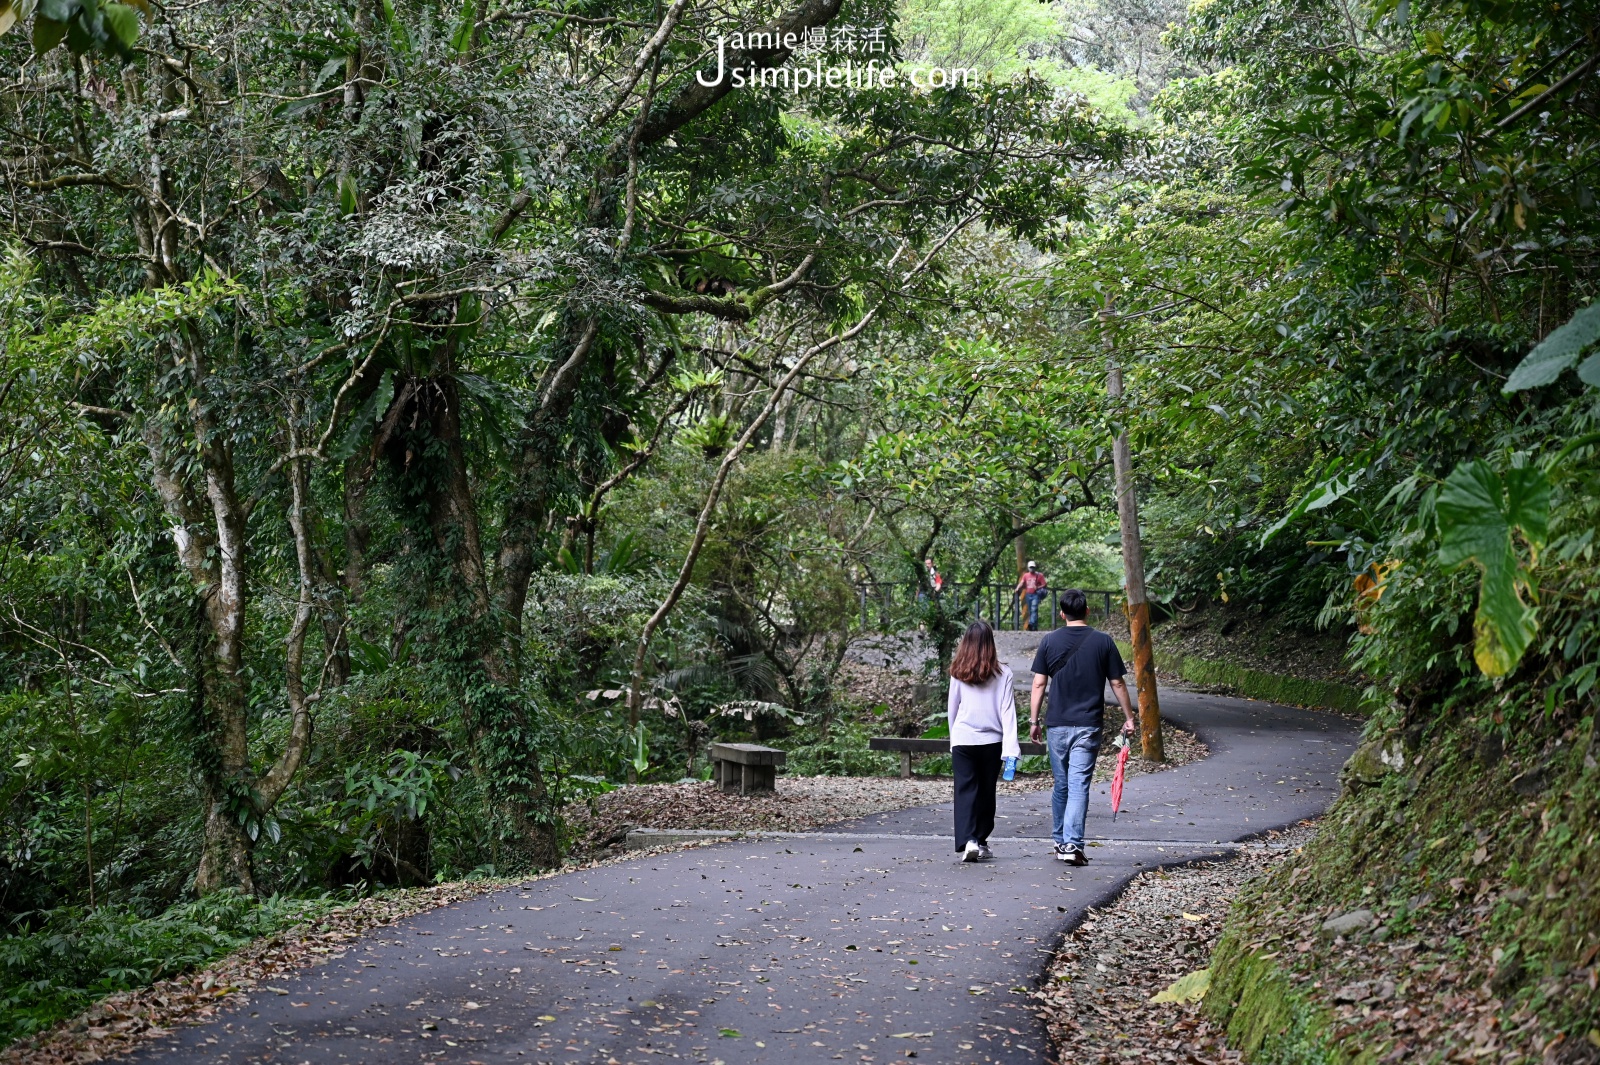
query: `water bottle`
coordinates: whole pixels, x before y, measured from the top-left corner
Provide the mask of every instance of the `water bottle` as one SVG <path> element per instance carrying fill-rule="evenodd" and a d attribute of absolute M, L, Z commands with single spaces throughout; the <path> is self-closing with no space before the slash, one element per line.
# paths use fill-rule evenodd
<path fill-rule="evenodd" d="M 1014 780 L 1018 758 L 1009 756 L 1003 759 L 1003 779 L 1009 781 Z"/>

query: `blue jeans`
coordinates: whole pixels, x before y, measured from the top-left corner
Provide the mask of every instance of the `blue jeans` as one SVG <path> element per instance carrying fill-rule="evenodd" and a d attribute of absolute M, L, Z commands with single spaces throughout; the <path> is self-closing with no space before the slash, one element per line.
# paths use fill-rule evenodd
<path fill-rule="evenodd" d="M 1039 607 L 1048 592 L 1042 591 L 1029 593 L 1024 596 L 1027 609 L 1027 625 L 1029 629 L 1038 630 L 1038 623 Z"/>
<path fill-rule="evenodd" d="M 1100 728 L 1085 726 L 1057 726 L 1046 729 L 1046 739 L 1054 781 L 1052 801 L 1052 840 L 1082 850 L 1090 785 L 1101 736 Z"/>

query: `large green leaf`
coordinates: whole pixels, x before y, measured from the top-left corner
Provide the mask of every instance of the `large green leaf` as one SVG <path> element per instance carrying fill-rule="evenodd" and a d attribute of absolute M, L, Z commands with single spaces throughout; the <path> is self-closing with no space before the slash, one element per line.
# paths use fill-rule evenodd
<path fill-rule="evenodd" d="M 7 33 L 22 18 L 27 14 L 22 8 L 23 0 L 0 0 L 0 35 Z"/>
<path fill-rule="evenodd" d="M 341 214 L 348 215 L 355 213 L 359 205 L 358 190 L 353 175 L 346 173 L 340 178 L 338 188 L 340 200 Z"/>
<path fill-rule="evenodd" d="M 1600 353 L 1589 356 L 1579 367 L 1577 373 L 1579 378 L 1586 384 L 1592 387 L 1600 388 Z"/>
<path fill-rule="evenodd" d="M 34 19 L 32 33 L 32 42 L 35 53 L 42 55 L 54 49 L 65 38 L 67 31 L 66 23 L 51 19 L 40 13 Z"/>
<path fill-rule="evenodd" d="M 103 10 L 106 25 L 110 32 L 109 44 L 116 53 L 126 56 L 131 56 L 133 47 L 138 37 L 138 14 L 134 7 L 120 2 L 109 2 L 104 5 Z"/>
<path fill-rule="evenodd" d="M 85 5 L 79 0 L 40 0 L 37 7 L 38 15 L 43 18 L 62 23 L 66 23 L 85 10 Z M 95 8 L 88 9 L 91 13 Z"/>
<path fill-rule="evenodd" d="M 1363 479 L 1365 469 L 1358 469 L 1343 475 L 1337 473 L 1344 465 L 1343 459 L 1337 459 L 1329 468 L 1330 476 L 1316 485 L 1289 511 L 1263 533 L 1259 541 L 1260 546 L 1265 546 L 1283 529 L 1307 513 L 1324 509 L 1334 504 L 1356 489 Z"/>
<path fill-rule="evenodd" d="M 1445 482 L 1436 507 L 1441 537 L 1438 559 L 1447 568 L 1473 561 L 1483 571 L 1475 623 L 1474 657 L 1480 669 L 1488 676 L 1504 676 L 1518 663 L 1537 630 L 1537 609 L 1523 599 L 1524 589 L 1532 594 L 1532 581 L 1522 563 L 1512 534 L 1519 530 L 1529 549 L 1531 567 L 1548 536 L 1550 485 L 1542 470 L 1532 467 L 1512 468 L 1503 477 L 1482 459 L 1459 465 Z"/>
<path fill-rule="evenodd" d="M 1600 338 L 1600 301 L 1576 312 L 1568 322 L 1554 330 L 1522 360 L 1503 387 L 1504 391 L 1511 392 L 1550 384 L 1575 362 L 1584 349 Z M 1600 377 L 1599 368 L 1586 364 L 1580 374 L 1588 384 L 1591 376 Z"/>
<path fill-rule="evenodd" d="M 274 115 L 285 118 L 292 118 L 315 110 L 341 95 L 343 91 L 342 86 L 337 86 L 284 102 L 274 109 Z"/>
<path fill-rule="evenodd" d="M 106 40 L 106 34 L 103 14 L 97 7 L 91 10 L 86 5 L 85 10 L 67 22 L 66 43 L 69 52 L 74 56 L 81 56 L 88 53 Z"/>
<path fill-rule="evenodd" d="M 476 20 L 476 11 L 475 0 L 463 0 L 461 11 L 456 29 L 451 39 L 451 46 L 457 54 L 465 54 L 471 49 Z"/>

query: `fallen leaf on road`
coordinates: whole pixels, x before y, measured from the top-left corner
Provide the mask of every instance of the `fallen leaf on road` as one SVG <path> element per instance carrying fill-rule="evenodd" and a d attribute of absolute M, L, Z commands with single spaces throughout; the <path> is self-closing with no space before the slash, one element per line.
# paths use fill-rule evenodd
<path fill-rule="evenodd" d="M 1154 1003 L 1177 1003 L 1184 1004 L 1197 1001 L 1204 997 L 1210 988 L 1211 976 L 1209 968 L 1204 968 L 1188 974 L 1175 981 L 1164 990 L 1151 997 L 1148 1002 Z"/>

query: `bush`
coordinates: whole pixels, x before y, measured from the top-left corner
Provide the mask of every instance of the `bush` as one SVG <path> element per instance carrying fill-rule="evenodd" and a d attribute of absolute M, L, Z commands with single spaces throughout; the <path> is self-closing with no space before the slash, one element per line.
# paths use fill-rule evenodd
<path fill-rule="evenodd" d="M 1246 697 L 1290 705 L 1330 709 L 1352 714 L 1361 713 L 1363 706 L 1363 692 L 1353 686 L 1327 681 L 1321 681 L 1263 672 L 1223 661 L 1190 656 L 1178 660 L 1157 655 L 1159 669 L 1177 674 L 1193 684 L 1229 686 Z"/>
<path fill-rule="evenodd" d="M 794 735 L 798 743 L 788 750 L 787 771 L 790 775 L 875 776 L 891 775 L 898 771 L 894 755 L 869 750 L 870 729 L 864 723 L 837 717 L 825 730 L 818 726 L 810 726 L 797 730 Z"/>
<path fill-rule="evenodd" d="M 197 968 L 259 937 L 325 913 L 338 903 L 327 895 L 303 900 L 277 896 L 261 901 L 227 890 L 195 902 L 173 907 L 155 918 L 145 918 L 126 905 L 108 905 L 89 911 L 74 907 L 62 907 L 29 915 L 29 929 L 0 939 L 0 1045 L 38 1031 L 79 1012 L 106 995 L 135 988 Z"/>

